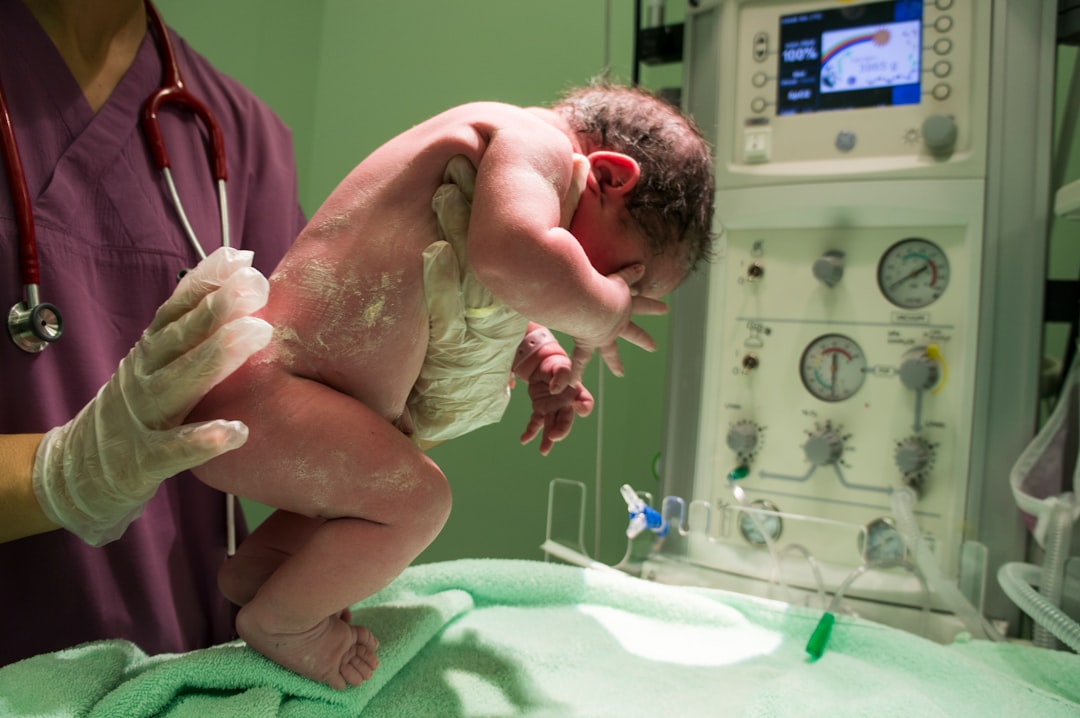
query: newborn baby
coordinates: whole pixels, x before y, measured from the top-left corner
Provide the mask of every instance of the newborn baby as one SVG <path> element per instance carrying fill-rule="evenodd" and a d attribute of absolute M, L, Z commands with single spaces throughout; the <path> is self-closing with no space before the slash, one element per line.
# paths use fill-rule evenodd
<path fill-rule="evenodd" d="M 377 641 L 366 628 L 350 624 L 349 606 L 387 585 L 438 535 L 449 513 L 452 497 L 445 476 L 422 449 L 502 416 L 512 370 L 529 383 L 535 409 L 524 438 L 544 432 L 542 451 L 567 432 L 574 413 L 588 413 L 593 400 L 580 384 L 581 371 L 594 350 L 621 374 L 615 343 L 618 336 L 651 350 L 652 339 L 631 321 L 631 315 L 664 313 L 660 298 L 674 289 L 709 248 L 712 205 L 711 162 L 708 148 L 693 125 L 671 106 L 637 89 L 606 86 L 582 89 L 546 110 L 480 102 L 453 108 L 393 138 L 358 165 L 325 201 L 272 276 L 270 298 L 261 315 L 276 328 L 272 344 L 210 393 L 191 418 L 226 416 L 244 421 L 251 430 L 247 444 L 196 469 L 199 479 L 216 488 L 279 508 L 243 544 L 218 575 L 223 592 L 238 605 L 237 631 L 252 647 L 295 672 L 338 688 L 359 684 L 375 670 Z M 562 331 L 575 340 L 572 362 L 546 328 Z"/>

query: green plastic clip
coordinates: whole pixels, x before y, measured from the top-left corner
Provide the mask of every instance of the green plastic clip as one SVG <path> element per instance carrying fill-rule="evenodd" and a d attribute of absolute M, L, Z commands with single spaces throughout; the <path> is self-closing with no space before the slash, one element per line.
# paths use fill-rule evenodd
<path fill-rule="evenodd" d="M 815 661 L 821 657 L 825 651 L 826 646 L 830 638 L 832 628 L 835 621 L 835 616 L 831 613 L 825 611 L 807 644 L 806 651 L 810 655 L 811 661 Z"/>

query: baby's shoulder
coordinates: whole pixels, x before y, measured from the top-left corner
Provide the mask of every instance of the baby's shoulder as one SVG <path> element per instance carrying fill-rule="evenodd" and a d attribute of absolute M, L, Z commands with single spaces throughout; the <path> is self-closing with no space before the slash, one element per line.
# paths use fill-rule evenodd
<path fill-rule="evenodd" d="M 479 101 L 461 105 L 446 111 L 433 118 L 430 122 L 433 126 L 452 132 L 456 128 L 468 128 L 489 135 L 500 132 L 533 136 L 539 141 L 565 141 L 566 133 L 558 115 L 550 110 L 537 107 L 524 107 L 505 103 L 488 101 Z"/>

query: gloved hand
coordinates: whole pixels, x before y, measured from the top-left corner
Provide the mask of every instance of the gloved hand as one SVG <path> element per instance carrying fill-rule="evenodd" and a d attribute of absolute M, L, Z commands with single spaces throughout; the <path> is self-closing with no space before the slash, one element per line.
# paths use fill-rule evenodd
<path fill-rule="evenodd" d="M 265 305 L 269 290 L 267 279 L 251 266 L 252 253 L 222 247 L 198 264 L 179 284 L 109 381 L 73 420 L 46 433 L 38 447 L 32 472 L 33 489 L 46 517 L 96 547 L 118 538 L 142 510 L 163 480 L 244 444 L 248 429 L 239 421 L 216 420 L 199 424 L 181 424 L 188 413 L 211 389 L 270 341 L 272 326 L 250 315 Z"/>
<path fill-rule="evenodd" d="M 546 456 L 557 442 L 569 435 L 576 415 L 584 417 L 591 413 L 594 406 L 594 400 L 591 394 L 580 382 L 568 383 L 572 365 L 570 358 L 547 328 L 533 324 L 517 350 L 513 370 L 516 376 L 528 381 L 528 390 L 533 409 L 530 419 L 520 439 L 522 444 L 527 444 L 542 430 L 540 453 Z M 565 383 L 565 388 L 556 391 L 556 386 Z"/>

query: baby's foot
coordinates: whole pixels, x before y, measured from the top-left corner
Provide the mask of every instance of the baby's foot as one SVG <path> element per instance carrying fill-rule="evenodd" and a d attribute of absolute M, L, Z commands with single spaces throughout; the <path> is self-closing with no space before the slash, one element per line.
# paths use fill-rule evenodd
<path fill-rule="evenodd" d="M 379 662 L 376 653 L 378 641 L 367 628 L 346 623 L 339 615 L 328 617 L 311 628 L 300 632 L 287 632 L 268 630 L 260 623 L 257 616 L 258 607 L 256 602 L 246 606 L 238 613 L 237 632 L 251 647 L 283 666 L 301 675 L 327 684 L 336 689 L 359 685 L 371 677 Z"/>

